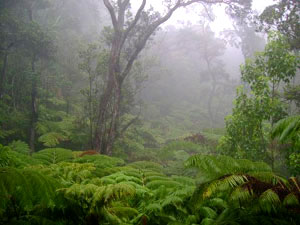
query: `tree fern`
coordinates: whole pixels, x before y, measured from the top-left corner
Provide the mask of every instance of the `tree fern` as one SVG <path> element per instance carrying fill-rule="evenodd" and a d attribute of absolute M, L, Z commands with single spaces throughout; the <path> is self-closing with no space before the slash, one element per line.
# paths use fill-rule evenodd
<path fill-rule="evenodd" d="M 31 167 L 34 168 L 39 169 L 40 172 L 47 175 L 52 177 L 59 181 L 59 182 L 65 186 L 69 186 L 75 183 L 80 183 L 89 182 L 92 177 L 93 179 L 93 174 L 92 174 L 95 169 L 94 165 L 90 163 L 85 163 L 83 164 L 67 162 L 63 162 L 56 164 L 52 164 L 48 166 L 42 166 L 40 165 Z"/>
<path fill-rule="evenodd" d="M 57 110 L 51 110 L 44 105 L 40 104 L 39 108 L 40 112 L 39 120 L 36 126 L 37 131 L 39 135 L 38 141 L 42 143 L 47 147 L 54 147 L 63 141 L 71 140 L 72 131 L 74 128 L 74 122 L 75 118 L 69 115 L 63 111 Z M 49 98 L 48 101 L 55 105 L 60 101 L 54 98 Z"/>
<path fill-rule="evenodd" d="M 55 164 L 64 161 L 69 161 L 73 159 L 72 151 L 70 150 L 65 149 L 61 148 L 47 148 L 49 149 L 45 149 L 33 154 L 32 157 L 35 159 L 37 159 L 46 165 Z"/>
<path fill-rule="evenodd" d="M 293 141 L 296 143 L 299 143 L 300 141 L 300 116 L 298 115 L 294 116 L 291 116 L 281 120 L 276 124 L 271 134 L 272 138 L 279 137 L 280 142 Z"/>
<path fill-rule="evenodd" d="M 62 187 L 58 182 L 51 178 L 35 171 L 31 169 L 26 169 L 20 170 L 13 168 L 6 167 L 8 168 L 0 168 L 0 213 L 0 218 L 6 220 L 14 218 L 17 219 L 24 215 L 32 213 L 38 209 L 41 210 L 49 208 L 53 208 L 59 204 L 56 192 L 57 188 Z"/>
<path fill-rule="evenodd" d="M 49 147 L 53 147 L 57 146 L 60 142 L 68 140 L 68 137 L 65 135 L 61 133 L 55 132 L 49 132 L 42 135 L 38 138 L 38 141 L 43 143 L 44 146 Z"/>
<path fill-rule="evenodd" d="M 144 161 L 139 161 L 132 163 L 128 164 L 128 166 L 138 169 L 141 169 L 145 170 L 146 169 L 151 170 L 157 172 L 161 172 L 162 170 L 162 166 L 159 164 L 154 162 Z"/>
<path fill-rule="evenodd" d="M 2 146 L 0 143 L 0 167 L 2 167 L 9 166 L 11 163 L 11 157 L 10 159 L 9 154 L 10 148 L 7 146 Z"/>
<path fill-rule="evenodd" d="M 30 151 L 30 149 L 27 143 L 26 143 L 22 141 L 18 140 L 19 141 L 13 141 L 13 142 L 9 144 L 9 146 L 12 150 L 17 152 L 19 153 L 26 154 L 28 155 Z"/>
<path fill-rule="evenodd" d="M 147 187 L 151 189 L 156 189 L 161 186 L 163 186 L 169 188 L 180 188 L 182 185 L 178 182 L 174 181 L 170 179 L 168 180 L 158 180 L 152 181 L 146 184 L 146 188 Z"/>
<path fill-rule="evenodd" d="M 121 159 L 98 154 L 99 155 L 84 155 L 83 157 L 79 157 L 74 160 L 74 162 L 79 163 L 93 163 L 96 168 L 96 169 L 94 172 L 94 174 L 100 177 L 101 177 L 114 172 L 114 170 L 120 170 L 114 168 L 118 166 L 124 165 L 124 161 Z M 111 171 L 109 170 L 110 168 L 111 170 Z"/>
<path fill-rule="evenodd" d="M 121 184 L 112 184 L 100 186 L 92 184 L 75 184 L 68 188 L 64 188 L 59 190 L 63 195 L 67 199 L 72 202 L 72 205 L 76 205 L 83 209 L 83 216 L 87 218 L 92 215 L 96 214 L 99 222 L 100 222 L 101 218 L 109 222 L 115 221 L 119 225 L 123 220 L 127 220 L 129 216 L 130 217 L 137 214 L 136 210 L 123 204 L 116 204 L 119 200 L 123 200 L 134 197 L 135 193 L 135 189 L 132 185 L 125 184 L 119 183 Z M 131 215 L 127 214 L 131 212 Z"/>
<path fill-rule="evenodd" d="M 240 159 L 235 159 L 231 157 L 227 156 L 220 155 L 216 156 L 208 155 L 199 155 L 201 154 L 192 156 L 185 162 L 185 166 L 189 168 L 197 168 L 201 176 L 209 180 L 212 180 L 225 175 L 229 174 L 244 173 L 248 173 L 253 171 L 258 172 L 270 172 L 271 168 L 266 164 L 262 162 L 251 162 L 250 160 Z"/>
<path fill-rule="evenodd" d="M 29 165 L 33 165 L 41 163 L 40 162 L 40 161 L 36 159 L 34 159 L 28 155 L 17 151 L 12 150 L 9 146 L 2 146 L 0 143 L 0 167 L 10 166 L 13 167 L 21 168 L 25 167 Z"/>
<path fill-rule="evenodd" d="M 247 160 L 238 160 L 221 156 L 205 156 L 193 156 L 187 161 L 186 166 L 190 166 L 198 168 L 202 173 L 212 171 L 210 175 L 210 179 L 207 179 L 198 186 L 191 200 L 191 204 L 195 204 L 194 211 L 195 214 L 199 213 L 205 207 L 215 210 L 220 214 L 211 218 L 209 215 L 204 216 L 201 223 L 208 224 L 227 224 L 231 219 L 233 224 L 241 224 L 245 223 L 242 217 L 246 212 L 253 217 L 253 221 L 257 221 L 259 217 L 265 213 L 272 213 L 279 214 L 288 210 L 294 221 L 297 216 L 293 212 L 300 208 L 299 201 L 300 191 L 297 187 L 299 182 L 295 179 L 287 180 L 271 172 L 269 167 L 263 163 L 258 163 Z M 219 206 L 212 204 L 211 199 L 222 199 Z M 220 172 L 221 168 L 224 170 Z M 237 218 L 231 218 L 235 216 Z M 226 201 L 224 205 L 224 200 Z"/>

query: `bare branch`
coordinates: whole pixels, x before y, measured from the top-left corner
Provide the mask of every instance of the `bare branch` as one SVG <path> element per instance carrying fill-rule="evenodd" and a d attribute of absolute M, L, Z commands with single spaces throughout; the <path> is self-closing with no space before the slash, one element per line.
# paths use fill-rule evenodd
<path fill-rule="evenodd" d="M 228 4 L 229 4 L 233 1 L 227 0 L 192 0 L 185 2 L 181 1 L 183 0 L 178 0 L 174 6 L 162 17 L 150 25 L 147 33 L 140 40 L 137 44 L 135 50 L 131 56 L 125 68 L 120 77 L 121 81 L 123 81 L 129 73 L 131 69 L 134 62 L 138 55 L 145 46 L 147 41 L 152 34 L 159 26 L 165 22 L 171 17 L 175 10 L 176 10 L 181 7 L 185 7 L 190 5 L 194 3 L 200 3 L 205 4 L 203 3 L 212 4 L 221 3 Z M 134 23 L 132 23 L 130 28 L 131 30 L 135 26 L 139 19 L 139 14 L 135 15 L 137 16 L 136 21 L 134 19 Z M 138 13 L 141 13 L 144 7 L 144 2 L 143 2 L 140 8 Z M 127 36 L 124 36 L 124 41 L 123 39 L 124 43 L 127 37 Z"/>
<path fill-rule="evenodd" d="M 145 7 L 147 1 L 145 0 L 143 0 L 143 1 L 136 14 L 134 19 L 127 29 L 126 29 L 124 37 L 126 40 L 126 38 L 131 30 L 134 28 L 140 18 L 142 12 Z"/>
<path fill-rule="evenodd" d="M 209 11 L 204 3 L 201 3 L 204 8 L 207 15 L 211 22 L 212 21 L 214 20 L 211 16 L 209 12 Z"/>
<path fill-rule="evenodd" d="M 141 114 L 141 108 L 140 106 L 140 110 L 137 116 L 128 122 L 121 130 L 117 135 L 116 137 L 118 138 L 123 135 L 126 130 L 137 121 L 138 121 Z"/>
<path fill-rule="evenodd" d="M 111 17 L 113 26 L 115 31 L 118 30 L 118 24 L 115 12 L 112 5 L 111 4 L 109 0 L 103 0 L 104 5 L 105 5 L 109 12 Z"/>

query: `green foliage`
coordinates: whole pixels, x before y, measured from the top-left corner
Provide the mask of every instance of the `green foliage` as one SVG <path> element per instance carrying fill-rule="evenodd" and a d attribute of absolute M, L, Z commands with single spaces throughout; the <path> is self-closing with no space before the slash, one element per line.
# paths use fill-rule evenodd
<path fill-rule="evenodd" d="M 47 148 L 49 149 L 45 149 L 33 154 L 32 157 L 40 161 L 44 164 L 46 165 L 55 164 L 64 161 L 69 161 L 73 159 L 72 151 L 70 150 L 65 149 L 61 148 Z"/>
<path fill-rule="evenodd" d="M 300 116 L 298 115 L 294 116 L 291 116 L 283 119 L 277 122 L 272 132 L 271 137 L 273 138 L 278 137 L 281 142 L 292 142 L 295 147 L 300 147 Z"/>
<path fill-rule="evenodd" d="M 24 224 L 50 224 L 54 223 L 69 224 L 89 224 L 89 221 L 106 224 L 138 224 L 142 223 L 153 224 L 205 224 L 226 223 L 226 221 L 234 221 L 238 224 L 243 224 L 241 219 L 247 211 L 252 221 L 259 221 L 260 216 L 267 214 L 284 215 L 289 212 L 292 223 L 296 217 L 293 211 L 299 208 L 299 182 L 294 178 L 287 180 L 272 173 L 270 167 L 264 163 L 232 158 L 227 156 L 197 155 L 192 156 L 184 163 L 188 167 L 196 168 L 200 173 L 196 180 L 186 176 L 166 175 L 162 166 L 157 163 L 145 161 L 130 163 L 124 166 L 124 161 L 120 159 L 97 154 L 73 158 L 73 153 L 63 149 L 47 149 L 29 156 L 12 150 L 7 146 L 5 150 L 10 160 L 14 156 L 13 160 L 3 166 L 12 165 L 20 168 L 4 167 L 0 168 L 0 185 L 1 197 L 5 200 L 0 202 L 0 222 L 9 224 L 15 221 Z M 18 164 L 21 156 L 40 160 L 41 165 L 37 165 L 38 162 Z"/>
<path fill-rule="evenodd" d="M 229 174 L 240 173 L 249 173 L 258 171 L 261 172 L 270 172 L 271 168 L 266 164 L 262 162 L 253 162 L 249 160 L 243 159 L 235 159 L 231 157 L 223 155 L 214 156 L 212 155 L 203 155 L 199 154 L 190 157 L 185 163 L 185 167 L 196 167 L 200 174 L 200 179 L 215 179 L 222 176 Z"/>
<path fill-rule="evenodd" d="M 124 161 L 121 159 L 104 155 L 86 155 L 82 157 L 80 157 L 75 159 L 74 162 L 83 163 L 94 163 L 94 165 L 98 168 L 105 168 L 109 167 L 110 168 L 112 167 L 124 165 Z"/>
<path fill-rule="evenodd" d="M 133 163 L 127 164 L 130 166 L 137 169 L 147 169 L 157 172 L 161 172 L 162 170 L 162 166 L 160 164 L 152 162 L 146 161 L 138 161 Z"/>
<path fill-rule="evenodd" d="M 281 214 L 289 213 L 291 219 L 291 223 L 295 224 L 298 218 L 292 210 L 298 210 L 300 206 L 298 203 L 299 199 L 294 193 L 299 193 L 300 190 L 298 185 L 299 181 L 292 179 L 288 181 L 272 173 L 267 165 L 263 163 L 257 164 L 247 160 L 239 160 L 223 156 L 193 156 L 187 162 L 187 166 L 196 166 L 202 174 L 208 173 L 215 170 L 210 180 L 204 180 L 200 178 L 200 184 L 194 193 L 191 201 L 194 205 L 195 214 L 200 213 L 203 224 L 250 224 L 257 223 L 265 215 L 273 215 L 272 221 L 279 220 L 278 224 L 285 223 L 281 218 Z M 246 214 L 249 218 L 247 222 L 243 218 Z M 292 208 L 286 208 L 288 201 Z"/>
<path fill-rule="evenodd" d="M 37 213 L 40 211 L 49 209 L 60 206 L 56 205 L 57 203 L 57 196 L 56 189 L 62 186 L 56 180 L 42 174 L 36 171 L 29 169 L 20 170 L 12 168 L 6 167 L 0 169 L 0 190 L 1 194 L 0 209 L 0 222 L 12 222 L 9 220 L 17 219 L 30 213 Z"/>
<path fill-rule="evenodd" d="M 299 49 L 300 42 L 299 33 L 300 28 L 299 21 L 300 17 L 299 16 L 299 12 L 300 8 L 298 3 L 294 1 L 281 0 L 267 7 L 259 17 L 260 24 L 260 28 L 267 31 L 274 30 L 278 31 L 287 36 L 289 42 L 291 46 L 291 48 L 296 50 Z"/>
<path fill-rule="evenodd" d="M 300 153 L 293 153 L 289 155 L 288 162 L 289 168 L 290 166 L 291 173 L 295 175 L 299 175 L 300 173 Z"/>
<path fill-rule="evenodd" d="M 54 147 L 58 145 L 64 141 L 70 141 L 74 127 L 75 117 L 69 115 L 65 112 L 59 110 L 60 107 L 66 104 L 64 101 L 55 98 L 51 98 L 47 100 L 46 105 L 54 105 L 52 106 L 58 109 L 52 109 L 47 108 L 43 105 L 41 105 L 39 110 L 41 115 L 38 122 L 36 126 L 38 132 L 40 136 L 39 135 L 38 141 L 43 143 L 44 146 L 49 147 Z"/>
<path fill-rule="evenodd" d="M 9 144 L 9 146 L 12 150 L 22 154 L 29 154 L 30 150 L 30 149 L 27 143 L 26 143 L 22 141 L 18 140 L 19 141 L 13 141 L 13 142 Z"/>
<path fill-rule="evenodd" d="M 30 155 L 24 154 L 24 150 L 27 152 L 26 148 L 25 149 L 23 147 L 27 147 L 23 142 L 16 142 L 12 147 L 20 151 L 20 152 L 12 150 L 9 146 L 2 146 L 0 143 L 0 167 L 10 166 L 12 167 L 21 168 L 25 167 L 29 165 L 39 164 L 41 162 L 37 161 L 39 160 L 33 159 L 29 156 Z M 21 148 L 18 149 L 18 147 L 21 147 Z"/>
<path fill-rule="evenodd" d="M 124 165 L 124 161 L 121 159 L 104 155 L 96 154 L 98 155 L 84 155 L 83 157 L 79 157 L 74 160 L 74 162 L 79 163 L 93 163 L 96 169 L 97 170 L 93 171 L 94 174 L 100 177 L 104 176 L 110 173 L 110 170 L 113 170 L 115 167 Z"/>
<path fill-rule="evenodd" d="M 294 102 L 297 108 L 298 108 L 298 113 L 300 109 L 300 86 L 299 84 L 297 85 L 288 85 L 288 86 L 284 88 L 284 98 L 289 101 Z"/>
<path fill-rule="evenodd" d="M 37 169 L 48 176 L 50 176 L 54 178 L 59 181 L 59 182 L 65 186 L 69 186 L 75 183 L 82 183 L 89 182 L 92 177 L 93 179 L 93 173 L 96 169 L 93 163 L 77 163 L 65 162 L 61 162 L 57 164 L 52 164 L 48 166 L 39 165 L 31 167 Z"/>
<path fill-rule="evenodd" d="M 287 164 L 291 173 L 295 175 L 296 175 L 300 173 L 299 159 L 300 159 L 299 155 L 300 155 L 299 151 L 300 147 L 300 116 L 296 115 L 297 116 L 291 116 L 278 121 L 272 131 L 271 136 L 272 139 L 278 138 L 281 143 L 287 144 L 289 145 L 288 149 L 286 149 L 287 160 Z"/>
<path fill-rule="evenodd" d="M 9 166 L 10 164 L 10 159 L 8 153 L 10 150 L 11 149 L 7 146 L 2 146 L 0 143 L 0 167 L 2 167 Z"/>
<path fill-rule="evenodd" d="M 289 50 L 288 44 L 285 38 L 281 35 L 276 33 L 269 34 L 269 42 L 266 46 L 264 52 L 258 53 L 253 60 L 248 59 L 245 65 L 241 67 L 243 81 L 247 82 L 250 86 L 251 92 L 249 93 L 242 87 L 238 88 L 236 100 L 232 115 L 226 118 L 226 129 L 227 133 L 220 141 L 219 149 L 227 154 L 240 158 L 248 158 L 253 160 L 258 159 L 268 159 L 267 148 L 269 144 L 269 131 L 268 127 L 272 127 L 275 122 L 282 118 L 285 114 L 285 107 L 278 97 L 277 90 L 281 82 L 287 84 L 295 75 L 298 62 L 297 58 Z M 272 153 L 271 160 L 273 166 L 274 164 L 274 149 L 271 149 Z"/>

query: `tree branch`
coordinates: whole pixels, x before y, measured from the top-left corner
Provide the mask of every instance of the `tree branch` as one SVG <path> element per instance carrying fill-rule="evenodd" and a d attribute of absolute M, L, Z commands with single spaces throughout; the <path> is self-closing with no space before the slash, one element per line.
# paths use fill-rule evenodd
<path fill-rule="evenodd" d="M 127 123 L 117 135 L 116 138 L 118 138 L 123 135 L 124 132 L 133 124 L 139 119 L 141 112 L 141 107 L 139 113 L 135 118 L 134 118 Z"/>
<path fill-rule="evenodd" d="M 113 26 L 115 31 L 118 29 L 118 24 L 115 12 L 113 8 L 113 7 L 109 1 L 110 0 L 103 0 L 104 5 L 105 5 L 109 12 L 111 17 Z"/>
<path fill-rule="evenodd" d="M 231 1 L 229 0 L 192 0 L 185 2 L 181 1 L 183 0 L 178 0 L 174 6 L 162 17 L 150 24 L 147 32 L 139 41 L 136 45 L 136 49 L 135 50 L 130 57 L 126 66 L 124 70 L 121 74 L 120 76 L 121 82 L 124 80 L 129 73 L 132 67 L 134 62 L 138 55 L 145 46 L 149 38 L 158 27 L 165 22 L 173 15 L 174 11 L 181 7 L 185 7 L 190 5 L 194 3 L 202 3 L 212 4 L 221 3 L 228 4 L 236 2 L 236 0 Z M 132 28 L 130 28 L 131 30 L 135 26 L 139 19 L 137 16 L 137 20 L 134 25 L 132 22 Z M 144 7 L 143 4 L 145 3 L 143 2 L 140 8 L 141 13 Z M 124 40 L 124 43 L 126 40 L 127 35 Z"/>
<path fill-rule="evenodd" d="M 124 41 L 125 41 L 127 37 L 130 32 L 135 26 L 140 18 L 142 12 L 145 7 L 146 3 L 146 0 L 143 0 L 143 1 L 136 14 L 134 19 L 127 29 L 126 30 L 124 36 Z"/>

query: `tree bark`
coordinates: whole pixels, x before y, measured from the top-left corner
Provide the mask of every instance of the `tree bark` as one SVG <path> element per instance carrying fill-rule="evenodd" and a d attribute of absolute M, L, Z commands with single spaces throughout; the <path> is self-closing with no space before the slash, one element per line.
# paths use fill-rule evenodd
<path fill-rule="evenodd" d="M 1 99 L 4 91 L 4 84 L 6 76 L 7 61 L 8 55 L 8 53 L 9 52 L 5 51 L 3 59 L 3 66 L 1 71 L 0 86 L 0 97 Z"/>
<path fill-rule="evenodd" d="M 92 95 L 92 78 L 90 72 L 89 75 L 89 111 L 90 127 L 90 148 L 93 149 L 94 149 L 93 144 L 93 112 Z"/>
<path fill-rule="evenodd" d="M 32 77 L 33 75 L 32 79 L 31 98 L 31 113 L 30 132 L 30 137 L 29 144 L 31 152 L 31 155 L 35 150 L 36 131 L 35 129 L 38 119 L 37 102 L 37 78 L 35 72 L 35 63 L 36 59 L 34 55 L 31 63 Z"/>
<path fill-rule="evenodd" d="M 0 76 L 0 99 L 1 99 L 4 93 L 4 85 L 6 77 L 7 65 L 8 57 L 10 49 L 13 47 L 14 43 L 10 43 L 6 49 L 2 49 L 4 50 L 3 65 Z"/>

